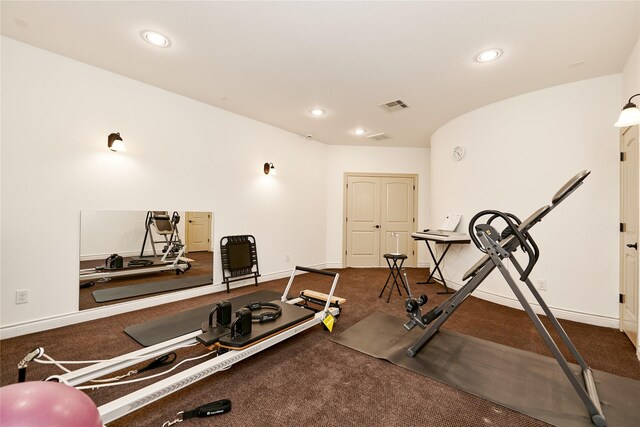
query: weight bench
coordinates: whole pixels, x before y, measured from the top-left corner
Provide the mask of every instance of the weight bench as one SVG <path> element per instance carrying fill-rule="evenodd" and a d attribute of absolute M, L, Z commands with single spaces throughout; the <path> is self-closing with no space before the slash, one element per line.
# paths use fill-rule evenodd
<path fill-rule="evenodd" d="M 486 254 L 464 274 L 463 280 L 470 280 L 443 303 L 423 315 L 419 307 L 426 302 L 425 298 L 416 299 L 411 296 L 407 301 L 406 308 L 410 317 L 404 326 L 408 331 L 417 325 L 426 330 L 406 352 L 409 357 L 415 356 L 466 299 L 489 275 L 494 269 L 498 269 L 521 304 L 576 392 L 589 412 L 593 423 L 600 427 L 606 426 L 606 421 L 602 411 L 592 372 L 574 345 L 529 278 L 530 274 L 539 258 L 539 249 L 529 232 L 533 226 L 539 222 L 579 187 L 590 173 L 587 169 L 574 176 L 553 196 L 551 204 L 543 206 L 522 222 L 514 214 L 493 210 L 484 210 L 474 216 L 469 225 L 469 234 L 476 247 Z M 503 263 L 503 259 L 509 259 L 520 276 L 519 280 L 524 282 L 540 306 L 567 348 L 579 364 L 582 374 L 582 382 L 574 375 L 567 361 Z M 519 248 L 523 249 L 528 258 L 527 265 L 523 268 L 512 254 Z M 500 233 L 490 224 L 499 218 L 507 227 Z M 479 223 L 480 218 L 488 217 L 485 223 Z"/>

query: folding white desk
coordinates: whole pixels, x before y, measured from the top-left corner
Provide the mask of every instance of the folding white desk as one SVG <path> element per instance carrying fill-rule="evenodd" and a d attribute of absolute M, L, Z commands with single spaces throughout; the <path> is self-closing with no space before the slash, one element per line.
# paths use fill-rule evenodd
<path fill-rule="evenodd" d="M 418 284 L 424 284 L 433 283 L 430 279 L 435 278 L 434 273 L 438 272 L 440 276 L 440 279 L 445 288 L 445 292 L 438 292 L 438 294 L 449 294 L 454 293 L 448 287 L 439 266 L 452 244 L 469 244 L 471 241 L 468 235 L 464 233 L 446 232 L 447 231 L 431 230 L 433 231 L 417 232 L 410 234 L 414 240 L 420 240 L 424 241 L 435 264 L 435 267 L 431 269 L 431 272 L 427 280 L 423 282 L 418 282 Z M 436 256 L 429 243 L 429 241 L 446 244 L 445 250 L 438 260 Z"/>

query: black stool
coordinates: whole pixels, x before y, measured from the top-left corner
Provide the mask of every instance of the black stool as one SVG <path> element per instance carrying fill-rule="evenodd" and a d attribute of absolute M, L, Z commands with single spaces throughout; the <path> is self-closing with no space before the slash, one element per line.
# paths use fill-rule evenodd
<path fill-rule="evenodd" d="M 401 294 L 400 287 L 398 281 L 398 279 L 407 292 L 407 294 L 409 293 L 403 280 L 402 280 L 400 271 L 407 256 L 403 254 L 384 254 L 383 257 L 385 258 L 389 268 L 390 272 L 385 284 L 380 293 L 379 298 L 382 296 L 388 284 L 390 288 L 389 294 L 387 299 L 387 303 L 389 302 L 393 290 L 394 284 L 397 289 L 400 296 Z M 393 282 L 390 283 L 391 278 L 393 278 Z M 398 266 L 398 261 L 401 263 Z"/>

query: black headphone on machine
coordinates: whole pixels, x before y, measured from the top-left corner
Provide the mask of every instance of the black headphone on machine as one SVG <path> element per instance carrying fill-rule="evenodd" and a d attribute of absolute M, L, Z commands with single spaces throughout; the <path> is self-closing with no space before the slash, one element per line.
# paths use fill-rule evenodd
<path fill-rule="evenodd" d="M 249 304 L 243 307 L 248 309 L 252 312 L 257 310 L 266 309 L 271 309 L 268 311 L 255 315 L 252 314 L 252 321 L 257 323 L 261 323 L 269 321 L 273 321 L 282 315 L 282 310 L 281 306 L 275 303 L 265 302 L 258 302 Z"/>

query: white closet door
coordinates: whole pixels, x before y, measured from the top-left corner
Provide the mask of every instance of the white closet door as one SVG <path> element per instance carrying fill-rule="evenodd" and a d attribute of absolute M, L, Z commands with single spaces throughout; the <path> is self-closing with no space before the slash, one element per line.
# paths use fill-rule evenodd
<path fill-rule="evenodd" d="M 413 178 L 407 177 L 382 177 L 380 186 L 381 192 L 381 255 L 388 253 L 395 253 L 397 249 L 401 254 L 406 254 L 408 258 L 405 262 L 405 266 L 414 266 L 413 241 L 411 234 L 414 230 L 414 208 L 413 204 L 414 198 L 413 193 L 414 182 Z M 379 265 L 386 265 L 386 261 L 380 257 Z M 398 244 L 396 244 L 396 238 L 393 233 L 398 233 Z"/>
<path fill-rule="evenodd" d="M 415 228 L 414 212 L 415 184 L 413 177 L 376 175 L 370 176 L 347 175 L 346 224 L 346 267 L 375 267 L 386 266 L 383 254 L 396 252 L 396 239 L 392 234 L 397 232 L 399 236 L 398 252 L 408 255 L 405 266 L 415 266 L 414 242 L 410 237 Z"/>
<path fill-rule="evenodd" d="M 346 220 L 347 228 L 347 266 L 354 267 L 375 267 L 379 266 L 380 250 L 380 177 L 349 176 L 347 182 L 347 216 Z"/>

